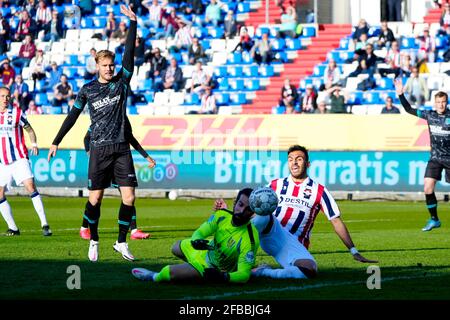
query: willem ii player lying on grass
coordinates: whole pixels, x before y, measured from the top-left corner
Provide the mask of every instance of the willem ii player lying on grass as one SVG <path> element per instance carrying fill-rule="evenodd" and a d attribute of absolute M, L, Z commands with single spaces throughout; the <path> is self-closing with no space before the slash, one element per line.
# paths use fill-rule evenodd
<path fill-rule="evenodd" d="M 254 215 L 249 206 L 249 199 L 252 189 L 246 188 L 239 191 L 234 203 L 233 212 L 226 210 L 218 210 L 194 232 L 191 238 L 176 242 L 172 249 L 173 254 L 186 262 L 182 264 L 165 266 L 159 273 L 142 268 L 132 268 L 132 275 L 141 280 L 159 282 L 190 280 L 197 281 L 217 282 L 246 283 L 249 279 L 254 265 L 259 242 L 258 232 L 250 222 L 250 218 Z M 209 236 L 214 236 L 213 240 L 206 240 Z"/>

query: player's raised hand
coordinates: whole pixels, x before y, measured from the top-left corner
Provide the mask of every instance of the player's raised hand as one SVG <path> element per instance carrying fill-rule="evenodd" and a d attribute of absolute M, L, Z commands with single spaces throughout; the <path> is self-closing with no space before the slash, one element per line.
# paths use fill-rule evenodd
<path fill-rule="evenodd" d="M 215 211 L 223 209 L 227 209 L 227 205 L 225 201 L 222 199 L 216 199 L 214 203 L 213 210 Z"/>
<path fill-rule="evenodd" d="M 51 145 L 51 146 L 48 153 L 48 162 L 50 162 L 51 157 L 55 157 L 57 152 L 58 146 L 56 145 Z"/>
<path fill-rule="evenodd" d="M 125 5 L 121 5 L 120 8 L 121 13 L 128 17 L 131 21 L 135 21 L 137 20 L 136 15 L 131 9 L 129 6 L 127 8 Z"/>
<path fill-rule="evenodd" d="M 396 78 L 394 81 L 396 92 L 397 95 L 400 95 L 404 93 L 403 83 L 401 78 Z"/>
<path fill-rule="evenodd" d="M 39 154 L 39 150 L 37 146 L 33 146 L 31 149 L 31 154 L 37 156 Z"/>
<path fill-rule="evenodd" d="M 378 261 L 376 260 L 371 260 L 367 259 L 360 254 L 358 253 L 357 253 L 353 255 L 353 258 L 358 261 L 364 263 L 378 263 Z"/>
<path fill-rule="evenodd" d="M 146 158 L 149 163 L 148 167 L 151 168 L 155 167 L 156 163 L 156 161 L 151 157 L 149 156 Z"/>

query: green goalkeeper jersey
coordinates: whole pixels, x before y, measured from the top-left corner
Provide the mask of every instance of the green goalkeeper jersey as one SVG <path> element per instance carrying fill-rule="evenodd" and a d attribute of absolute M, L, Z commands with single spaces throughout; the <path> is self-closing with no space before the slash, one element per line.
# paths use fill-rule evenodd
<path fill-rule="evenodd" d="M 255 263 L 256 253 L 259 246 L 259 239 L 258 232 L 249 220 L 247 224 L 237 227 L 232 224 L 232 212 L 225 210 L 218 210 L 192 234 L 191 240 L 205 239 L 210 236 L 214 236 L 213 240 L 210 241 L 210 245 L 215 249 L 208 251 L 207 258 L 208 262 L 219 270 L 228 272 L 230 276 L 230 282 L 247 282 L 251 274 L 251 270 Z"/>

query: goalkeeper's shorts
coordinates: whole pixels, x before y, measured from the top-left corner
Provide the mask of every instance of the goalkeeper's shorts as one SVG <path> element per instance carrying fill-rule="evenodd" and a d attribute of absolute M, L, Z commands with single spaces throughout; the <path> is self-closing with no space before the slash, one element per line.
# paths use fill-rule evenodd
<path fill-rule="evenodd" d="M 208 250 L 197 250 L 193 248 L 191 243 L 191 239 L 185 239 L 181 241 L 180 246 L 182 252 L 186 258 L 188 263 L 194 267 L 200 274 L 202 277 L 204 274 L 204 268 L 211 268 L 212 266 L 208 264 L 207 260 L 207 256 Z"/>

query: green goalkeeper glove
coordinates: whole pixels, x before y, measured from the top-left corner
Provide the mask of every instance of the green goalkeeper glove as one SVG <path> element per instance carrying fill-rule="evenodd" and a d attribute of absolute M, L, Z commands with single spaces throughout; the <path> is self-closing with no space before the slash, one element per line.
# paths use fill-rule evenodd
<path fill-rule="evenodd" d="M 192 247 L 197 250 L 213 250 L 214 248 L 213 246 L 209 245 L 209 241 L 204 239 L 198 239 L 196 240 L 192 240 L 191 243 Z"/>

